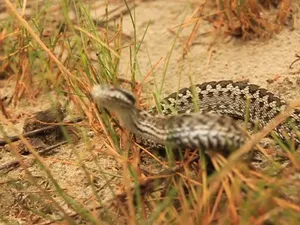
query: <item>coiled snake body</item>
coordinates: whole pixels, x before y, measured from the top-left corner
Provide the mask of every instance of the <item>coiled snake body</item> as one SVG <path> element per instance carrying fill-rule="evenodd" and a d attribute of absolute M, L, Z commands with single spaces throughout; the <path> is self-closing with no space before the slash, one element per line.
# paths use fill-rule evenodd
<path fill-rule="evenodd" d="M 119 88 L 100 85 L 93 87 L 92 94 L 95 100 L 102 106 L 116 113 L 123 125 L 133 133 L 145 139 L 148 139 L 157 144 L 164 144 L 176 148 L 232 149 L 241 146 L 244 142 L 246 138 L 244 133 L 232 118 L 240 119 L 244 119 L 248 111 L 249 121 L 253 124 L 257 124 L 262 127 L 283 110 L 285 109 L 286 103 L 281 99 L 266 90 L 256 85 L 250 84 L 246 82 L 236 82 L 228 80 L 214 82 L 209 82 L 182 89 L 177 93 L 173 93 L 164 99 L 161 104 L 163 116 L 158 114 L 156 108 L 151 109 L 149 112 L 138 110 L 135 105 L 136 101 L 132 94 Z M 300 130 L 300 110 L 295 109 L 293 113 L 288 120 L 277 127 L 274 133 L 282 139 L 285 139 L 285 133 L 299 143 L 300 139 L 296 136 L 296 131 Z M 195 105 L 196 101 L 199 112 L 194 113 Z M 169 115 L 174 111 L 179 113 L 176 115 Z M 193 96 L 199 99 L 193 100 Z"/>

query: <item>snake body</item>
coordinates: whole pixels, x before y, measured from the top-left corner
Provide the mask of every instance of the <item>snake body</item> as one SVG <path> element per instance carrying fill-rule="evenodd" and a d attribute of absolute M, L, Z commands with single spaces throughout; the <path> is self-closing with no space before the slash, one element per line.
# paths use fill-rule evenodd
<path fill-rule="evenodd" d="M 156 144 L 165 144 L 175 148 L 229 149 L 236 148 L 243 144 L 246 138 L 243 132 L 232 118 L 243 119 L 249 111 L 249 121 L 253 124 L 258 123 L 261 127 L 265 125 L 286 107 L 286 103 L 267 90 L 246 82 L 236 82 L 228 80 L 214 82 L 209 82 L 182 89 L 178 92 L 172 94 L 165 98 L 161 103 L 162 115 L 159 115 L 157 109 L 153 108 L 148 112 L 137 109 L 135 105 L 136 101 L 134 97 L 130 92 L 114 87 L 100 85 L 93 87 L 92 94 L 95 100 L 102 106 L 116 113 L 123 125 L 133 133 Z M 285 139 L 285 131 L 289 137 L 294 138 L 296 142 L 300 142 L 299 138 L 296 134 L 296 130 L 300 130 L 300 110 L 295 110 L 288 120 L 276 128 L 275 132 L 280 138 Z M 174 110 L 179 114 L 171 115 Z M 199 108 L 199 112 L 194 112 L 195 108 Z M 194 96 L 199 99 L 194 100 Z"/>
<path fill-rule="evenodd" d="M 235 119 L 244 120 L 247 115 L 249 116 L 249 121 L 252 125 L 256 124 L 260 127 L 264 127 L 268 122 L 286 108 L 286 102 L 267 90 L 257 85 L 242 81 L 240 82 L 235 82 L 231 80 L 224 80 L 220 81 L 215 81 L 199 84 L 192 87 L 182 89 L 177 92 L 172 94 L 165 98 L 161 104 L 163 115 L 170 115 L 174 110 L 179 113 L 187 113 L 195 111 L 195 104 L 193 100 L 193 96 L 197 97 L 197 107 L 200 113 L 207 113 L 207 112 L 224 115 L 227 115 Z M 294 111 L 284 124 L 283 123 L 276 128 L 275 133 L 278 136 L 282 139 L 286 139 L 285 132 L 290 137 L 294 138 L 296 142 L 300 143 L 299 135 L 298 137 L 295 132 L 300 131 L 300 110 L 296 109 Z M 157 113 L 157 111 L 154 107 L 150 112 Z M 195 92 L 195 95 L 193 95 L 193 87 Z"/>

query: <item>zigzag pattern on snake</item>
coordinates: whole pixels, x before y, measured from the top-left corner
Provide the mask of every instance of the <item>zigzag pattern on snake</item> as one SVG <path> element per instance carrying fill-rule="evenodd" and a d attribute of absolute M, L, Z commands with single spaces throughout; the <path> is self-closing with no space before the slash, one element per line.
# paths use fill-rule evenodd
<path fill-rule="evenodd" d="M 249 121 L 252 125 L 256 124 L 260 127 L 264 126 L 273 118 L 286 108 L 286 102 L 265 89 L 253 84 L 243 81 L 239 82 L 235 82 L 231 80 L 223 80 L 221 81 L 212 81 L 200 84 L 194 86 L 195 93 L 197 98 L 199 113 L 205 113 L 209 112 L 218 114 L 227 115 L 235 119 L 244 120 L 247 110 L 249 110 Z M 166 115 L 172 114 L 174 111 L 178 113 L 189 113 L 194 111 L 195 107 L 193 99 L 193 87 L 188 88 L 184 88 L 170 95 L 163 100 L 161 104 L 163 114 Z M 300 131 L 300 110 L 296 108 L 287 121 L 276 128 L 276 134 L 282 139 L 286 139 L 284 133 L 287 133 L 290 137 L 294 137 L 296 142 L 300 143 L 299 135 L 296 134 L 296 131 Z M 153 108 L 149 111 L 153 114 L 157 113 L 156 108 Z M 249 103 L 247 107 L 247 99 L 249 99 Z"/>

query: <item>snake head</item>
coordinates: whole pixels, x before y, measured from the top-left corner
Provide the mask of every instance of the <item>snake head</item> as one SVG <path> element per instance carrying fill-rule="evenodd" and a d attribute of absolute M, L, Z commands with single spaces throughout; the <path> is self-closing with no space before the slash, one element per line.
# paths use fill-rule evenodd
<path fill-rule="evenodd" d="M 110 110 L 114 111 L 118 111 L 124 109 L 130 109 L 135 107 L 136 101 L 136 100 L 132 93 L 126 91 L 113 86 L 103 85 L 95 85 L 92 89 L 92 95 L 95 101 L 101 106 Z"/>

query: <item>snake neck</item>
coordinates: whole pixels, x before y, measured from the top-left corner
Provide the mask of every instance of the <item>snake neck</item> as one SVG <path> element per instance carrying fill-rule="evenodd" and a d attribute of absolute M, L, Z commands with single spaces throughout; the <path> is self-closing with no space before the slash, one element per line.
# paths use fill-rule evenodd
<path fill-rule="evenodd" d="M 115 111 L 115 113 L 119 119 L 122 125 L 127 128 L 130 132 L 135 134 L 141 137 L 147 138 L 155 142 L 162 144 L 164 144 L 167 135 L 165 131 L 165 120 L 163 117 L 156 115 L 158 116 L 153 116 L 148 113 L 148 112 L 133 107 L 131 108 L 124 108 L 121 110 Z"/>

